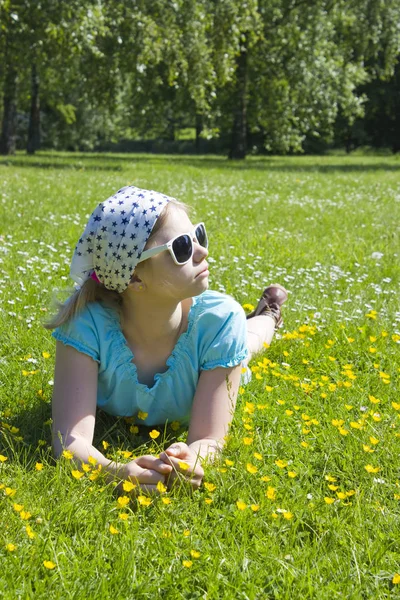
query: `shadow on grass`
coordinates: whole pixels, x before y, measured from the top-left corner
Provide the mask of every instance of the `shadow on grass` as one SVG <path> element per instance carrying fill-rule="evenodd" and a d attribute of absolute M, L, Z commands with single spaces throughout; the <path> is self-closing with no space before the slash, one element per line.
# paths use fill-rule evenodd
<path fill-rule="evenodd" d="M 222 169 L 234 171 L 251 170 L 286 172 L 300 172 L 323 173 L 341 172 L 346 173 L 360 173 L 374 171 L 400 171 L 400 161 L 395 165 L 392 160 L 376 162 L 366 162 L 372 157 L 343 157 L 343 162 L 336 162 L 332 164 L 322 164 L 326 160 L 335 160 L 335 157 L 310 156 L 264 157 L 260 158 L 250 157 L 246 160 L 230 160 L 224 156 L 198 156 L 155 154 L 135 154 L 85 153 L 58 154 L 42 151 L 33 157 L 5 157 L 0 159 L 0 165 L 15 166 L 24 168 L 63 169 L 75 169 L 113 171 L 122 171 L 124 163 L 173 164 L 179 166 L 201 169 Z M 115 164 L 107 165 L 107 161 Z M 83 167 L 82 160 L 86 163 Z M 93 164 L 87 164 L 88 160 Z M 120 163 L 119 167 L 114 163 Z M 46 159 L 50 159 L 48 163 Z"/>
<path fill-rule="evenodd" d="M 9 158 L 5 159 L 0 159 L 0 166 L 27 168 L 49 169 L 60 170 L 73 170 L 96 171 L 113 171 L 117 172 L 122 170 L 122 166 L 109 166 L 102 164 L 86 165 L 82 166 L 82 164 L 71 162 L 70 163 L 56 162 L 33 161 L 30 159 L 24 160 Z"/>
<path fill-rule="evenodd" d="M 15 416 L 3 420 L 0 424 L 0 452 L 8 457 L 7 464 L 17 463 L 25 467 L 29 466 L 34 467 L 35 462 L 45 455 L 47 460 L 51 460 L 52 456 L 51 447 L 52 443 L 51 428 L 51 403 L 40 401 L 33 406 L 22 410 Z M 153 427 L 139 426 L 136 434 L 130 431 L 131 423 L 129 419 L 113 417 L 98 409 L 96 416 L 96 424 L 93 444 L 101 453 L 105 452 L 102 442 L 107 442 L 111 450 L 121 449 L 135 452 L 140 448 L 139 454 L 148 454 L 152 441 L 148 433 L 154 428 L 161 432 L 160 438 L 164 442 L 160 446 L 164 448 L 175 442 L 182 429 L 175 433 L 168 426 L 162 425 Z"/>

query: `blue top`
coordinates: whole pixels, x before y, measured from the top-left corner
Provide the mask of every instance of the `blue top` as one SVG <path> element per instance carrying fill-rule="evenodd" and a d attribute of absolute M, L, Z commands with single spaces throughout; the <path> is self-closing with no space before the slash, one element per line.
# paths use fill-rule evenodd
<path fill-rule="evenodd" d="M 138 410 L 148 414 L 147 418 L 139 422 L 150 426 L 176 420 L 182 423 L 189 423 L 192 403 L 201 371 L 222 367 L 228 368 L 239 364 L 248 356 L 246 317 L 242 308 L 231 296 L 209 290 L 195 297 L 189 311 L 187 331 L 181 334 L 166 363 L 168 370 L 154 375 L 154 384 L 150 387 L 138 381 L 136 366 L 132 361 L 133 355 L 121 330 L 119 315 L 117 311 L 98 302 L 91 303 L 76 317 L 53 331 L 52 337 L 89 356 L 99 364 L 97 399 L 97 406 L 112 415 L 133 417 L 137 421 Z"/>

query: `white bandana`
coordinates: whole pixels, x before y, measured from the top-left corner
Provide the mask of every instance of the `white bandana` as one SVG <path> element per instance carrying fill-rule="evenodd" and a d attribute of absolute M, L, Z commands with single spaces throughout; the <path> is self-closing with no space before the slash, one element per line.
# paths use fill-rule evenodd
<path fill-rule="evenodd" d="M 132 186 L 128 186 L 121 189 L 108 199 L 98 205 L 92 214 L 85 229 L 76 246 L 71 265 L 70 277 L 81 286 L 94 272 L 98 279 L 106 288 L 123 292 L 128 286 L 133 272 L 138 262 L 155 223 L 158 217 L 168 202 L 173 199 L 163 194 L 153 191 L 145 190 Z"/>

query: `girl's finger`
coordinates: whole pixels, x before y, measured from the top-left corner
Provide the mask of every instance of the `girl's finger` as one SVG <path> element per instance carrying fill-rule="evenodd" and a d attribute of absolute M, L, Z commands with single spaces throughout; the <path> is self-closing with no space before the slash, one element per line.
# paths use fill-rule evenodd
<path fill-rule="evenodd" d="M 165 479 L 165 474 L 163 474 L 151 469 L 143 469 L 141 473 L 134 477 L 129 478 L 137 485 L 143 486 L 144 485 L 155 485 L 159 482 L 164 483 Z"/>
<path fill-rule="evenodd" d="M 138 464 L 141 468 L 154 470 L 159 472 L 160 474 L 165 475 L 171 472 L 172 468 L 170 464 L 168 464 L 159 458 L 156 458 L 152 456 L 143 456 L 135 460 L 137 465 Z"/>

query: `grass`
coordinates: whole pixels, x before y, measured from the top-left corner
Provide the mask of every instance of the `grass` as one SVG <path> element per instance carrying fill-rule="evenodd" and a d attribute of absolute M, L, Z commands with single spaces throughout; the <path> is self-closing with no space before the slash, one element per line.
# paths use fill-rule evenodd
<path fill-rule="evenodd" d="M 400 598 L 399 474 L 400 404 L 399 219 L 400 158 L 387 156 L 252 158 L 243 163 L 212 157 L 41 153 L 31 158 L 21 154 L 0 160 L 1 193 L 0 278 L 0 455 L 7 459 L 0 463 L 0 596 L 7 598 L 99 598 L 236 599 L 337 598 Z M 206 468 L 205 485 L 192 495 L 184 488 L 168 495 L 170 505 L 156 497 L 148 507 L 136 501 L 119 509 L 113 485 L 106 485 L 94 467 L 78 480 L 68 459 L 53 462 L 50 449 L 50 413 L 55 344 L 41 324 L 50 310 L 53 288 L 66 289 L 71 251 L 94 206 L 126 183 L 166 192 L 192 205 L 197 218 L 206 220 L 211 242 L 212 288 L 232 294 L 241 304 L 254 304 L 266 283 L 279 281 L 291 291 L 285 314 L 285 325 L 268 350 L 252 362 L 253 380 L 241 390 L 229 438 L 221 461 Z M 157 452 L 177 434 L 168 428 L 153 442 L 144 428 L 134 435 L 129 424 L 100 414 L 95 443 L 109 442 L 106 452 L 121 458 L 124 452 Z M 186 439 L 183 429 L 177 439 Z"/>

